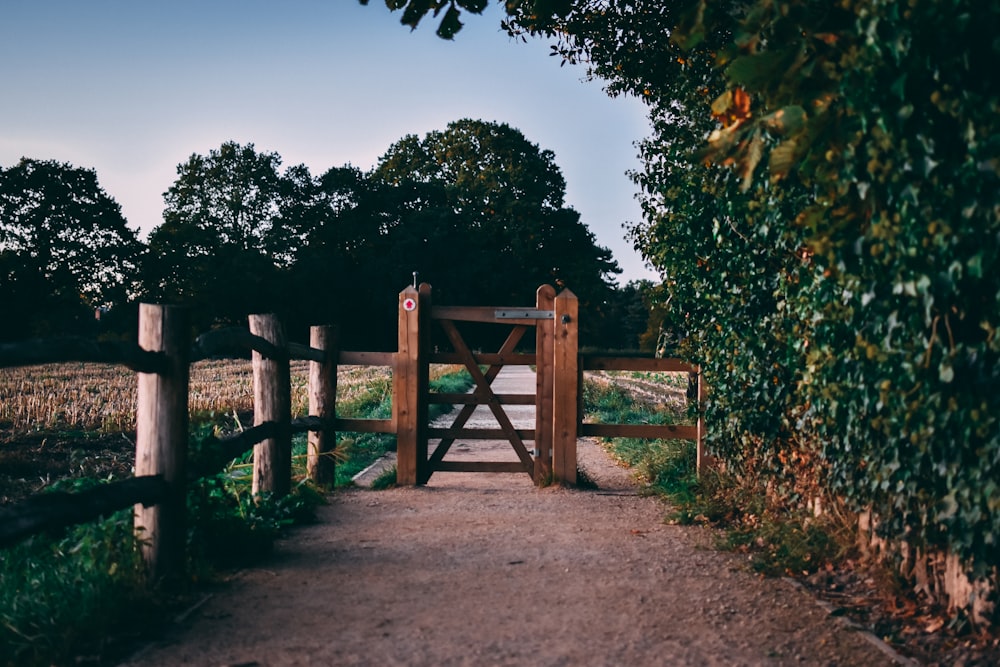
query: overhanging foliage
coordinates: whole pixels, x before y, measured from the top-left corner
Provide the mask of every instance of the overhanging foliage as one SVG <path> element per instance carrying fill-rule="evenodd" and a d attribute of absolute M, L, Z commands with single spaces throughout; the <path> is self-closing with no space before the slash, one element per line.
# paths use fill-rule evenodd
<path fill-rule="evenodd" d="M 659 293 L 675 316 L 666 324 L 686 333 L 688 349 L 704 366 L 714 389 L 710 407 L 714 445 L 733 466 L 764 475 L 793 502 L 799 493 L 820 491 L 808 479 L 862 507 L 874 507 L 885 535 L 914 544 L 951 549 L 981 574 L 998 563 L 1000 525 L 1000 371 L 998 246 L 1000 242 L 1000 90 L 991 69 L 1000 52 L 1000 2 L 845 0 L 836 4 L 817 0 L 663 3 L 652 0 L 580 0 L 571 3 L 507 2 L 508 30 L 557 37 L 556 54 L 583 63 L 615 93 L 632 93 L 649 104 L 653 135 L 640 146 L 645 168 L 636 175 L 645 216 L 631 231 L 637 245 L 665 277 Z"/>

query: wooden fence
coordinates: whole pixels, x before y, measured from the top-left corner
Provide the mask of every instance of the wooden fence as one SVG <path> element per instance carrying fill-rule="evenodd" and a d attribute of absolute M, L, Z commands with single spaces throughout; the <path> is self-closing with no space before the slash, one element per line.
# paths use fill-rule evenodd
<path fill-rule="evenodd" d="M 294 433 L 308 432 L 307 475 L 320 485 L 333 485 L 336 429 L 366 432 L 394 432 L 391 420 L 336 419 L 337 364 L 393 365 L 393 353 L 342 352 L 337 349 L 337 329 L 329 326 L 311 327 L 309 346 L 289 343 L 275 315 L 250 315 L 248 329 L 233 328 L 207 332 L 191 342 L 187 311 L 182 307 L 140 304 L 138 344 L 100 343 L 74 337 L 0 345 L 0 367 L 79 361 L 122 364 L 138 373 L 136 432 L 135 477 L 76 493 L 54 492 L 40 494 L 0 509 L 0 548 L 42 530 L 85 522 L 132 505 L 136 506 L 134 523 L 153 581 L 168 579 L 182 572 L 185 538 L 185 496 L 187 482 L 216 471 L 191 469 L 187 462 L 189 365 L 193 361 L 235 351 L 252 351 L 254 427 L 215 443 L 219 460 L 232 460 L 254 447 L 252 493 L 288 494 L 291 482 L 291 438 Z M 291 420 L 290 360 L 309 360 L 309 417 Z"/>
<path fill-rule="evenodd" d="M 701 407 L 705 393 L 699 366 L 676 359 L 605 355 L 584 355 L 579 352 L 579 303 L 570 289 L 557 294 L 550 284 L 537 289 L 535 305 L 527 307 L 473 307 L 433 306 L 430 285 L 406 287 L 399 295 L 399 350 L 394 383 L 393 410 L 397 418 L 397 483 L 401 485 L 424 484 L 435 471 L 492 472 L 527 472 L 539 485 L 554 480 L 575 485 L 577 478 L 576 440 L 583 435 L 619 437 L 688 439 L 696 442 L 698 471 L 705 464 L 704 429 Z M 583 395 L 583 373 L 587 370 L 619 370 L 691 373 L 698 382 L 698 420 L 693 426 L 670 425 L 584 424 Z M 444 458 L 453 442 L 457 439 L 508 439 L 519 461 L 448 461 Z M 462 364 L 473 378 L 476 388 L 469 395 L 435 394 L 428 390 L 428 368 L 431 363 Z M 535 365 L 536 390 L 534 395 L 496 395 L 490 386 L 504 365 Z M 510 329 L 505 341 L 495 353 L 473 352 L 463 339 L 457 323 L 489 324 Z M 427 421 L 427 404 L 431 402 L 463 406 L 450 428 L 431 428 Z M 534 429 L 515 429 L 503 406 L 517 404 L 535 406 Z M 464 425 L 478 405 L 491 412 L 497 424 L 492 428 L 469 428 Z M 530 327 L 535 329 L 534 353 L 516 353 L 517 345 Z M 442 330 L 452 351 L 442 352 L 432 342 L 432 334 Z M 533 440 L 535 447 L 529 453 L 523 441 Z M 430 439 L 440 439 L 432 452 Z"/>
<path fill-rule="evenodd" d="M 582 379 L 584 370 L 680 371 L 698 374 L 700 407 L 704 392 L 699 367 L 674 359 L 579 355 L 577 298 L 567 291 L 557 296 L 550 286 L 540 287 L 536 312 L 553 310 L 536 337 L 537 354 L 514 354 L 515 339 L 495 354 L 473 354 L 457 337 L 455 353 L 431 353 L 425 332 L 431 314 L 429 285 L 400 292 L 399 352 L 356 352 L 339 350 L 336 327 L 312 326 L 309 346 L 289 342 L 275 315 L 250 315 L 248 329 L 234 328 L 211 331 L 190 341 L 188 312 L 182 307 L 140 304 L 138 344 L 102 343 L 73 338 L 0 345 L 0 367 L 79 361 L 122 364 L 138 373 L 135 477 L 78 493 L 48 492 L 0 509 L 0 548 L 48 528 L 77 524 L 134 504 L 134 525 L 153 581 L 167 580 L 183 572 L 186 482 L 216 471 L 192 469 L 187 460 L 189 366 L 194 361 L 236 351 L 252 351 L 254 427 L 215 442 L 219 460 L 232 460 L 254 447 L 252 493 L 288 494 L 291 482 L 291 434 L 308 432 L 307 475 L 319 485 L 333 485 L 336 431 L 396 433 L 399 453 L 398 481 L 403 484 L 425 483 L 429 475 L 427 437 L 433 434 L 427 422 L 429 363 L 465 363 L 480 387 L 476 394 L 494 404 L 511 398 L 494 396 L 488 386 L 504 363 L 537 363 L 536 432 L 531 473 L 538 483 L 550 475 L 562 481 L 576 483 L 576 438 L 581 435 L 651 438 L 687 438 L 697 442 L 699 471 L 703 463 L 703 421 L 693 426 L 584 424 L 582 405 Z M 393 368 L 392 419 L 352 419 L 336 417 L 337 365 L 389 366 Z M 291 420 L 290 360 L 309 360 L 308 417 Z M 483 320 L 485 308 L 437 308 L 434 318 Z M 504 316 L 505 322 L 522 328 L 536 324 L 537 315 L 520 319 Z M 474 407 L 465 395 L 450 395 L 449 401 Z M 496 366 L 484 375 L 478 364 Z"/>

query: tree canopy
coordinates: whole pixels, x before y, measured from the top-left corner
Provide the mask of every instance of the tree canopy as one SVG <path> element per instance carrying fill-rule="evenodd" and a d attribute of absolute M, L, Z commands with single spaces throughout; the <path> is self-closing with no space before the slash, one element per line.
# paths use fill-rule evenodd
<path fill-rule="evenodd" d="M 141 247 L 135 230 L 127 226 L 119 205 L 100 188 L 95 171 L 53 161 L 42 161 L 24 158 L 16 165 L 0 171 L 0 307 L 6 313 L 0 326 L 0 339 L 78 332 L 81 325 L 94 322 L 96 310 L 123 303 L 135 293 L 137 269 Z"/>
<path fill-rule="evenodd" d="M 195 322 L 206 325 L 214 319 L 222 323 L 241 321 L 249 312 L 267 312 L 273 310 L 282 298 L 281 270 L 290 264 L 294 252 L 292 243 L 294 235 L 281 214 L 290 209 L 285 196 L 294 190 L 295 175 L 303 176 L 294 170 L 284 176 L 280 174 L 281 157 L 273 152 L 258 153 L 253 144 L 243 145 L 227 142 L 206 156 L 194 154 L 177 168 L 178 178 L 164 195 L 164 222 L 152 231 L 148 240 L 149 252 L 143 269 L 146 298 L 186 303 L 195 309 Z"/>
<path fill-rule="evenodd" d="M 314 177 L 303 164 L 280 171 L 281 156 L 228 142 L 205 156 L 195 154 L 178 167 L 177 182 L 165 193 L 164 223 L 151 232 L 144 272 L 146 296 L 183 302 L 195 307 L 198 326 L 240 322 L 248 312 L 274 311 L 283 314 L 291 329 L 309 324 L 349 320 L 385 334 L 354 343 L 389 348 L 395 344 L 395 301 L 373 295 L 392 295 L 412 280 L 413 271 L 434 286 L 437 303 L 530 304 L 538 285 L 545 283 L 569 285 L 582 299 L 601 305 L 613 296 L 612 277 L 620 271 L 609 250 L 598 246 L 576 211 L 564 205 L 565 183 L 552 152 L 542 150 L 508 125 L 461 119 L 423 138 L 408 135 L 389 148 L 370 173 L 347 165 Z M 346 327 L 344 344 L 354 344 Z"/>
<path fill-rule="evenodd" d="M 409 261 L 435 288 L 436 294 L 452 303 L 522 303 L 531 300 L 537 286 L 544 283 L 568 285 L 583 299 L 600 300 L 606 297 L 613 276 L 621 272 L 608 250 L 596 245 L 593 234 L 582 224 L 578 212 L 564 205 L 565 181 L 551 151 L 542 150 L 509 125 L 464 119 L 450 124 L 445 130 L 428 133 L 423 139 L 411 135 L 394 144 L 380 159 L 372 175 L 377 184 L 409 194 L 396 226 L 387 229 L 390 244 L 400 256 L 398 261 Z"/>

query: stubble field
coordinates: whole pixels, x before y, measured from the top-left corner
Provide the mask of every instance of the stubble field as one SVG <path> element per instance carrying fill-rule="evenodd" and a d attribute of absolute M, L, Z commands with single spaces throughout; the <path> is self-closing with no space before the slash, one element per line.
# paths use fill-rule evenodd
<path fill-rule="evenodd" d="M 65 363 L 0 369 L 0 503 L 8 503 L 36 492 L 58 479 L 69 477 L 123 478 L 133 474 L 137 373 L 123 367 L 86 363 Z M 233 430 L 252 422 L 253 398 L 251 363 L 247 360 L 207 360 L 193 363 L 190 370 L 189 403 L 192 422 L 209 421 L 222 430 Z M 390 369 L 382 367 L 348 366 L 338 369 L 338 403 L 347 404 L 365 392 L 388 391 L 391 380 Z M 292 418 L 308 414 L 307 380 L 308 361 L 291 362 Z"/>

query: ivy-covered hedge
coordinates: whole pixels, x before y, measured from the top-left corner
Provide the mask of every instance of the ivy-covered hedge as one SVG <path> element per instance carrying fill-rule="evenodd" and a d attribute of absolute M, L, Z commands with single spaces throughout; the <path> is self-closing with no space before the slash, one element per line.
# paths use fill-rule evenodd
<path fill-rule="evenodd" d="M 799 494 L 827 490 L 847 499 L 857 508 L 874 507 L 887 538 L 950 549 L 980 574 L 1000 561 L 1000 366 L 998 245 L 1000 241 L 1000 78 L 992 71 L 1000 53 L 1000 1 L 754 0 L 747 2 L 583 2 L 555 20 L 556 30 L 526 14 L 514 24 L 560 36 L 559 51 L 569 60 L 585 60 L 613 93 L 632 93 L 648 103 L 654 132 L 640 147 L 644 168 L 636 176 L 645 217 L 631 229 L 636 245 L 662 273 L 661 300 L 669 303 L 670 326 L 686 335 L 687 351 L 705 365 L 712 389 L 709 413 L 712 446 L 735 467 L 766 476 L 770 487 L 794 502 Z"/>
<path fill-rule="evenodd" d="M 668 277 L 684 266 L 683 311 L 692 313 L 695 347 L 710 367 L 716 389 L 713 410 L 718 445 L 734 460 L 753 452 L 759 465 L 775 453 L 782 472 L 795 462 L 814 461 L 828 487 L 860 507 L 873 505 L 888 536 L 950 549 L 980 572 L 998 563 L 1000 531 L 1000 381 L 998 325 L 1000 216 L 1000 79 L 990 72 L 1000 53 L 1000 3 L 863 1 L 753 3 L 717 59 L 727 85 L 712 107 L 719 124 L 709 136 L 705 158 L 730 170 L 726 204 L 715 204 L 711 226 L 704 215 L 683 225 L 654 223 L 645 236 Z M 665 250 L 679 239 L 705 260 L 692 272 L 686 260 Z M 710 14 L 687 30 L 685 46 L 695 46 L 716 20 Z"/>

